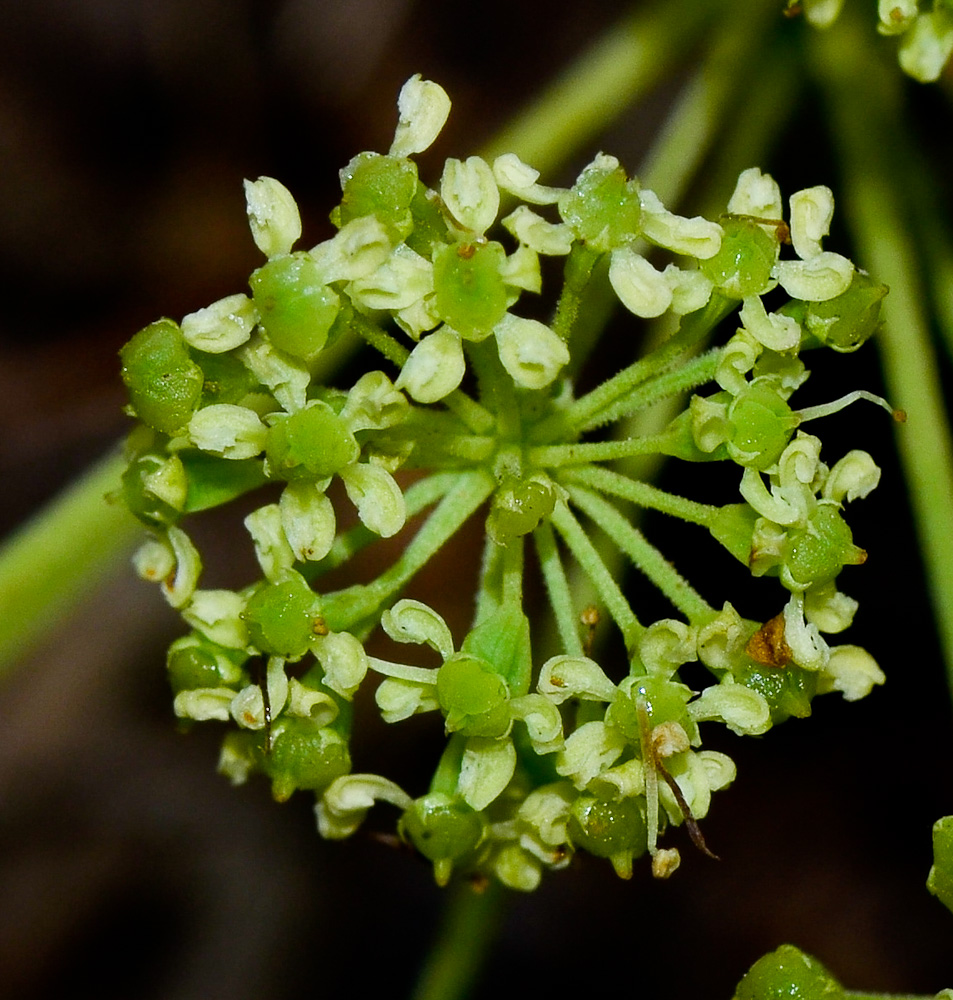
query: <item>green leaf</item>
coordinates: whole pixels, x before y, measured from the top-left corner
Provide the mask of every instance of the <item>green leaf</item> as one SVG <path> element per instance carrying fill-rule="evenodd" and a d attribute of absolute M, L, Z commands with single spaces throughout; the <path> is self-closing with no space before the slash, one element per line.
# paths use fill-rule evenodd
<path fill-rule="evenodd" d="M 946 907 L 953 911 L 953 815 L 938 819 L 933 828 L 933 839 L 934 861 L 927 880 L 927 887 L 930 892 L 938 897 Z"/>

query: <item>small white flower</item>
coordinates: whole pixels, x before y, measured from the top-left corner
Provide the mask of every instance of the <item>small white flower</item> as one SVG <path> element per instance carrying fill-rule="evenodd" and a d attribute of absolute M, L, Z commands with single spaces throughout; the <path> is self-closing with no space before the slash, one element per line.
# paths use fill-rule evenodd
<path fill-rule="evenodd" d="M 289 253 L 293 245 L 301 236 L 302 228 L 298 208 L 292 195 L 284 185 L 271 177 L 261 177 L 256 181 L 244 180 L 248 219 L 254 240 L 259 249 L 269 258 Z"/>
<path fill-rule="evenodd" d="M 447 209 L 460 226 L 476 234 L 482 234 L 492 225 L 497 216 L 500 200 L 499 191 L 490 166 L 478 156 L 471 156 L 465 162 L 449 157 L 445 164 L 440 185 L 440 195 Z"/>

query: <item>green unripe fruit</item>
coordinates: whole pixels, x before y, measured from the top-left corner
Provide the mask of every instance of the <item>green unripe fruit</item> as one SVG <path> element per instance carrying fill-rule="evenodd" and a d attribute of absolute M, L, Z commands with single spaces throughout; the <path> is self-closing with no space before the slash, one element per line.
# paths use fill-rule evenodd
<path fill-rule="evenodd" d="M 416 800 L 411 808 L 404 813 L 399 825 L 400 833 L 410 841 L 419 852 L 430 861 L 456 860 L 472 852 L 483 837 L 484 825 L 481 815 L 465 804 L 440 793 L 432 793 Z"/>
<path fill-rule="evenodd" d="M 630 698 L 644 702 L 650 725 L 654 727 L 664 722 L 685 722 L 686 706 L 693 694 L 686 685 L 654 675 L 645 675 L 637 678 L 631 687 Z"/>
<path fill-rule="evenodd" d="M 187 638 L 173 643 L 168 652 L 167 667 L 170 684 L 174 693 L 203 688 L 238 687 L 245 682 L 247 674 L 234 659 L 235 650 L 228 651 L 204 642 Z"/>
<path fill-rule="evenodd" d="M 512 539 L 533 532 L 542 520 L 552 514 L 555 506 L 555 497 L 552 490 L 544 484 L 533 480 L 527 480 L 512 487 L 503 489 L 497 493 L 487 523 L 489 532 L 498 543 L 503 544 Z"/>
<path fill-rule="evenodd" d="M 571 805 L 568 829 L 570 839 L 576 847 L 581 848 L 598 857 L 608 858 L 625 852 L 637 857 L 644 853 L 647 847 L 647 830 L 642 811 L 635 799 L 627 798 L 616 801 L 606 801 L 591 795 L 581 795 Z"/>
<path fill-rule="evenodd" d="M 257 759 L 261 768 L 272 780 L 272 794 L 277 801 L 286 801 L 295 790 L 322 790 L 334 780 L 350 771 L 351 763 L 347 741 L 333 728 L 319 726 L 309 719 L 284 715 L 271 731 L 271 752 L 265 752 L 263 745 L 268 736 L 263 734 L 259 741 Z"/>
<path fill-rule="evenodd" d="M 855 270 L 849 287 L 841 294 L 825 301 L 805 303 L 803 324 L 809 332 L 821 342 L 842 353 L 849 353 L 860 347 L 876 330 L 880 322 L 882 301 L 888 290 L 887 286 L 877 283 L 866 274 Z"/>
<path fill-rule="evenodd" d="M 251 274 L 250 284 L 261 324 L 272 344 L 280 350 L 304 359 L 312 359 L 325 347 L 329 332 L 339 311 L 339 299 L 335 292 L 325 284 L 314 260 L 306 253 L 300 252 L 275 258 Z"/>
<path fill-rule="evenodd" d="M 817 691 L 817 673 L 805 670 L 791 663 L 778 667 L 752 663 L 733 674 L 739 683 L 763 696 L 769 707 L 772 723 L 777 724 L 791 717 L 804 718 L 811 716 L 811 702 Z"/>
<path fill-rule="evenodd" d="M 840 1000 L 844 995 L 843 989 L 820 962 L 791 945 L 783 945 L 775 951 L 759 959 L 746 974 L 736 989 L 734 1000 Z"/>
<path fill-rule="evenodd" d="M 371 153 L 363 153 L 354 158 L 342 174 L 343 196 L 334 220 L 340 227 L 357 218 L 374 215 L 386 228 L 394 243 L 402 242 L 412 232 L 413 224 L 410 206 L 418 191 L 418 178 L 416 165 L 408 159 Z"/>
<path fill-rule="evenodd" d="M 725 505 L 720 508 L 709 528 L 712 536 L 724 546 L 734 557 L 747 566 L 751 561 L 752 542 L 755 525 L 761 515 L 747 503 Z"/>
<path fill-rule="evenodd" d="M 477 340 L 485 338 L 502 318 L 507 308 L 507 292 L 501 271 L 506 256 L 502 245 L 496 242 L 484 243 L 457 242 L 440 248 L 434 255 L 434 290 L 433 309 L 436 315 L 466 339 Z"/>
<path fill-rule="evenodd" d="M 759 225 L 751 220 L 740 218 L 727 218 L 721 222 L 723 233 L 721 248 L 713 257 L 699 261 L 700 269 L 720 291 L 732 297 L 741 299 L 761 293 L 770 281 L 770 273 L 778 257 L 778 243 Z"/>
<path fill-rule="evenodd" d="M 263 652 L 292 659 L 299 658 L 307 652 L 315 635 L 320 634 L 323 624 L 319 599 L 301 575 L 288 569 L 278 581 L 262 586 L 248 599 L 242 617 L 246 623 L 251 644 Z"/>
<path fill-rule="evenodd" d="M 743 466 L 763 470 L 775 464 L 801 420 L 779 394 L 774 379 L 756 380 L 735 397 L 728 410 L 728 417 L 732 427 L 732 436 L 727 445 L 727 449 L 732 459 Z"/>
<path fill-rule="evenodd" d="M 259 388 L 258 380 L 241 360 L 232 353 L 215 354 L 193 350 L 191 355 L 203 372 L 204 378 L 202 397 L 202 405 L 223 404 L 240 404 L 249 393 Z"/>
<path fill-rule="evenodd" d="M 315 400 L 305 408 L 289 416 L 278 419 L 269 431 L 266 447 L 266 454 L 271 474 L 291 481 L 324 479 L 331 476 L 358 459 L 361 450 L 345 421 L 326 403 Z"/>
<path fill-rule="evenodd" d="M 637 180 L 627 180 L 624 170 L 619 165 L 612 166 L 610 161 L 602 165 L 598 161 L 586 168 L 572 189 L 560 198 L 558 205 L 563 220 L 572 228 L 574 235 L 597 251 L 606 252 L 629 241 L 638 235 L 641 218 L 641 205 Z"/>
<path fill-rule="evenodd" d="M 187 425 L 198 404 L 203 388 L 204 376 L 202 370 L 192 359 L 178 325 L 165 318 L 139 331 L 121 350 L 122 378 L 128 389 L 132 406 L 139 418 L 152 428 L 166 434 L 175 434 Z"/>
<path fill-rule="evenodd" d="M 830 582 L 836 577 L 844 565 L 864 563 L 867 553 L 853 544 L 851 530 L 835 505 L 831 503 L 820 503 L 809 516 L 806 528 L 790 530 L 783 549 L 783 566 L 785 574 L 795 586 L 803 587 Z"/>
<path fill-rule="evenodd" d="M 452 732 L 460 732 L 467 736 L 498 737 L 506 732 L 510 723 L 508 703 L 509 692 L 503 679 L 483 660 L 466 654 L 455 654 L 440 668 L 437 678 L 437 697 L 446 720 L 447 729 Z"/>

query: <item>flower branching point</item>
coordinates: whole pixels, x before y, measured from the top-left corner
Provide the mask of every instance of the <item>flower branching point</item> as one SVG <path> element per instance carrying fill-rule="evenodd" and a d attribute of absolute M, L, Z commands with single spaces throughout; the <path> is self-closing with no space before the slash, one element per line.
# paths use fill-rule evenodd
<path fill-rule="evenodd" d="M 121 497 L 152 532 L 135 561 L 190 627 L 167 654 L 176 715 L 190 724 L 214 721 L 226 727 L 219 769 L 235 783 L 264 773 L 276 799 L 313 791 L 320 835 L 337 840 L 354 834 L 377 803 L 397 811 L 397 833 L 430 862 L 440 885 L 459 874 L 529 890 L 581 852 L 605 859 L 626 879 L 645 853 L 659 878 L 678 868 L 678 848 L 662 844 L 670 827 L 685 826 L 694 844 L 709 853 L 699 823 L 737 770 L 728 755 L 703 748 L 703 730 L 717 723 L 739 736 L 759 736 L 787 718 L 809 716 L 813 697 L 834 690 L 855 701 L 885 679 L 871 656 L 858 646 L 828 644 L 851 624 L 858 604 L 837 588 L 841 570 L 866 560 L 847 523 L 848 508 L 876 487 L 880 470 L 863 450 L 826 460 L 814 421 L 871 394 L 858 389 L 829 404 L 798 408 L 794 397 L 809 375 L 806 358 L 856 350 L 875 332 L 885 288 L 823 245 L 835 205 L 829 188 L 813 187 L 790 196 L 787 213 L 777 183 L 758 169 L 745 170 L 719 219 L 680 217 L 601 152 L 567 189 L 542 185 L 537 171 L 517 157 L 450 159 L 431 189 L 411 157 L 431 146 L 451 106 L 439 85 L 414 76 L 400 92 L 398 130 L 388 153 L 360 152 L 341 172 L 342 200 L 331 214 L 336 235 L 305 251 L 295 199 L 278 181 L 264 177 L 244 185 L 252 237 L 265 258 L 248 287 L 182 319 L 162 319 L 136 334 L 120 353 L 135 427 Z M 678 517 L 779 590 L 776 615 L 766 622 L 746 618 L 723 593 L 710 604 L 635 525 L 634 509 Z M 607 380 L 578 396 L 573 385 L 580 313 L 590 284 L 606 279 L 623 307 L 640 320 L 668 316 L 672 333 L 650 352 L 617 344 L 618 365 Z M 413 715 L 430 715 L 447 741 L 428 784 L 403 789 L 384 773 L 353 773 L 351 749 L 372 691 L 377 712 L 395 731 Z M 474 517 L 486 526 L 470 631 L 453 635 L 441 610 L 414 597 L 415 574 Z M 189 536 L 190 515 L 240 499 L 251 509 L 243 523 L 261 575 L 237 589 L 203 588 L 203 558 Z M 667 455 L 696 468 L 699 498 L 674 495 L 632 475 L 620 459 Z M 672 617 L 645 623 L 629 599 L 608 551 L 615 549 L 670 600 Z M 324 353 L 341 339 L 367 343 L 370 362 L 349 385 L 330 385 L 319 374 Z M 540 320 L 541 257 L 563 258 L 565 279 L 549 323 Z M 682 411 L 657 434 L 632 434 L 628 419 L 673 396 L 683 399 Z M 719 505 L 704 497 L 706 462 L 736 467 L 737 496 Z M 385 568 L 369 579 L 345 571 L 358 551 L 393 536 Z M 620 634 L 627 662 L 602 661 L 592 639 L 597 618 L 608 618 Z M 531 545 L 550 609 L 535 610 L 523 595 Z M 560 651 L 542 661 L 538 623 L 559 637 Z M 569 581 L 580 573 L 598 597 L 594 612 Z M 347 586 L 327 587 L 327 574 L 344 566 Z M 356 511 L 356 526 L 342 530 L 341 503 Z M 716 335 L 733 313 L 728 339 Z"/>

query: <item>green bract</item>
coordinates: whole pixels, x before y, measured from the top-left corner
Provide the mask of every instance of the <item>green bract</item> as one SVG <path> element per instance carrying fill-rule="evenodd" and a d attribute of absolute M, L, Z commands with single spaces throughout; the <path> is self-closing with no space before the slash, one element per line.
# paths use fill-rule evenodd
<path fill-rule="evenodd" d="M 168 653 L 176 717 L 227 726 L 219 768 L 236 783 L 263 773 L 278 800 L 302 789 L 316 794 L 319 832 L 330 840 L 351 836 L 377 801 L 400 809 L 399 834 L 429 861 L 441 886 L 455 874 L 527 891 L 582 851 L 607 860 L 622 878 L 646 852 L 654 875 L 667 878 L 678 865 L 678 851 L 661 843 L 669 827 L 684 824 L 697 844 L 714 793 L 736 779 L 731 757 L 703 747 L 707 728 L 721 724 L 735 737 L 761 734 L 789 717 L 808 717 L 814 696 L 834 690 L 855 701 L 884 679 L 872 657 L 856 645 L 830 646 L 825 636 L 848 628 L 857 604 L 835 588 L 842 566 L 863 562 L 846 512 L 880 480 L 876 463 L 860 449 L 822 461 L 821 440 L 801 427 L 871 394 L 861 390 L 800 410 L 794 396 L 808 375 L 802 348 L 854 349 L 874 331 L 884 288 L 823 247 L 834 196 L 821 185 L 794 194 L 788 225 L 779 187 L 756 167 L 743 172 L 719 222 L 676 215 L 610 156 L 598 154 L 569 189 L 549 187 L 518 156 L 450 158 L 428 186 L 411 158 L 436 139 L 450 104 L 440 86 L 414 76 L 400 93 L 400 121 L 390 153 L 361 152 L 341 171 L 342 201 L 330 214 L 337 233 L 306 252 L 296 250 L 301 218 L 290 192 L 271 177 L 245 184 L 252 238 L 268 259 L 249 279 L 253 295 L 231 294 L 175 323 L 163 319 L 135 335 L 120 354 L 136 427 L 119 496 L 153 534 L 134 557 L 139 575 L 155 582 L 189 627 Z M 746 595 L 700 592 L 640 528 L 640 508 L 683 519 L 686 542 L 710 559 L 710 536 L 788 603 L 768 623 L 741 616 Z M 382 773 L 351 773 L 353 718 L 362 722 L 375 706 L 388 726 L 429 713 L 431 734 L 446 741 L 429 779 L 411 776 L 407 790 Z M 260 572 L 228 588 L 211 588 L 191 533 L 192 515 L 241 499 L 237 545 Z M 593 352 L 602 382 L 584 366 L 592 348 L 590 305 L 605 293 L 619 298 L 631 329 Z M 687 497 L 646 482 L 630 459 L 663 455 L 696 464 Z M 671 603 L 671 616 L 649 622 L 619 577 L 625 561 Z M 423 601 L 418 574 L 439 553 L 451 570 L 433 608 Z M 326 349 L 339 338 L 361 339 L 370 349 L 333 374 Z M 779 980 L 761 963 L 745 980 L 746 999 Z M 655 434 L 650 416 L 675 399 L 683 409 Z M 391 756 L 386 748 L 353 755 L 386 772 Z M 641 321 L 656 316 L 665 331 L 653 348 Z M 456 637 L 442 615 L 450 608 L 470 626 Z M 729 473 L 708 488 L 708 470 L 720 461 Z M 675 260 L 648 259 L 645 241 Z M 498 222 L 502 195 L 518 203 Z M 796 260 L 780 244 L 789 227 Z"/>

